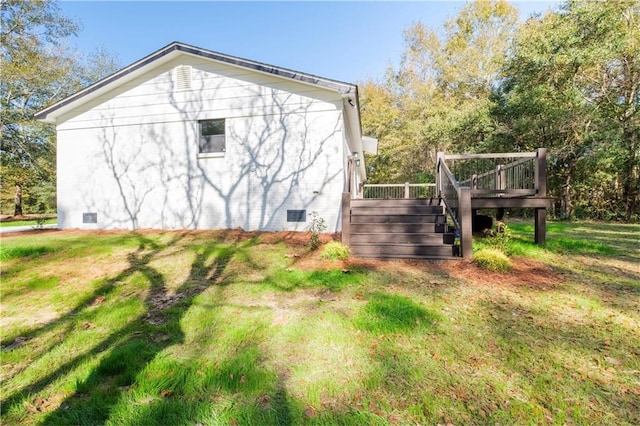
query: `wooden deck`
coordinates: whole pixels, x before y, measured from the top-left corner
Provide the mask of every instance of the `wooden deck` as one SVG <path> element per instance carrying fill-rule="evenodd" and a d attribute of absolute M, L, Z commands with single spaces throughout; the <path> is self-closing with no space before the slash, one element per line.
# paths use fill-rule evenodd
<path fill-rule="evenodd" d="M 353 254 L 370 257 L 447 258 L 457 256 L 472 257 L 472 231 L 473 215 L 476 210 L 483 209 L 529 208 L 535 211 L 535 243 L 544 245 L 546 238 L 546 209 L 551 206 L 552 199 L 546 196 L 546 149 L 539 149 L 531 153 L 477 154 L 466 155 L 438 153 L 436 184 L 365 185 L 356 195 L 349 192 L 343 194 L 342 227 L 342 241 L 351 247 Z M 439 231 L 419 232 L 411 231 L 432 221 L 442 225 Z M 452 243 L 451 235 L 459 235 Z"/>

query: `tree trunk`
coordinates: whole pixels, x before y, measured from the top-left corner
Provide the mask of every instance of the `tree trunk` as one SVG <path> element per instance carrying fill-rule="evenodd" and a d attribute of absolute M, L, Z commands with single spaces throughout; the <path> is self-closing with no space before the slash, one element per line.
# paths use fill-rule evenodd
<path fill-rule="evenodd" d="M 640 133 L 637 129 L 632 129 L 630 125 L 626 123 L 623 129 L 623 141 L 627 149 L 626 157 L 623 162 L 621 167 L 623 186 L 623 203 L 625 207 L 625 219 L 629 222 L 637 211 L 638 196 L 640 189 L 638 163 L 637 153 L 638 149 L 638 141 Z"/>
<path fill-rule="evenodd" d="M 573 212 L 573 202 L 571 194 L 571 181 L 572 175 L 568 174 L 565 181 L 564 185 L 562 187 L 562 219 L 571 219 Z"/>
<path fill-rule="evenodd" d="M 22 185 L 18 183 L 17 185 L 16 183 L 16 190 L 14 200 L 15 209 L 14 210 L 14 216 L 21 216 L 23 215 L 22 206 Z"/>

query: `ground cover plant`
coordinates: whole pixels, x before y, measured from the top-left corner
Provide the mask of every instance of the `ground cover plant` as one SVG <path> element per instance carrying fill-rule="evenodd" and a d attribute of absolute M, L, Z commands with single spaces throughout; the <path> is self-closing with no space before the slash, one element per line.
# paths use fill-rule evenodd
<path fill-rule="evenodd" d="M 531 223 L 509 224 L 513 234 L 506 249 L 514 265 L 509 273 L 490 272 L 465 261 L 436 262 L 414 261 L 386 262 L 359 259 L 331 260 L 308 248 L 309 234 L 262 234 L 237 232 L 103 232 L 53 231 L 1 238 L 2 424 L 427 424 L 522 423 L 640 424 L 640 251 L 640 225 L 593 223 L 550 223 L 547 248 L 533 245 Z"/>

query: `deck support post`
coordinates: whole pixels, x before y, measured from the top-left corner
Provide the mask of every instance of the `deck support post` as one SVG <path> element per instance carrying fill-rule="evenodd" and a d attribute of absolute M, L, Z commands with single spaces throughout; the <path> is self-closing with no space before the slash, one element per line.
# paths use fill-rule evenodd
<path fill-rule="evenodd" d="M 546 208 L 535 208 L 535 226 L 534 230 L 535 234 L 535 243 L 539 245 L 544 245 L 546 242 Z"/>
<path fill-rule="evenodd" d="M 472 219 L 471 196 L 471 189 L 467 187 L 461 187 L 459 191 L 458 206 L 458 217 L 460 228 L 460 236 L 461 254 L 464 259 L 471 259 L 473 251 L 472 250 Z"/>
<path fill-rule="evenodd" d="M 341 240 L 342 244 L 346 246 L 350 246 L 350 234 L 351 208 L 350 204 L 351 200 L 351 192 L 343 192 L 342 195 L 342 204 L 341 219 L 342 223 Z"/>
<path fill-rule="evenodd" d="M 546 197 L 547 190 L 546 179 L 547 179 L 546 172 L 546 148 L 538 148 L 536 151 L 537 160 L 535 166 L 535 174 L 536 196 L 539 197 Z M 546 208 L 535 208 L 535 243 L 539 245 L 544 245 L 546 241 Z"/>

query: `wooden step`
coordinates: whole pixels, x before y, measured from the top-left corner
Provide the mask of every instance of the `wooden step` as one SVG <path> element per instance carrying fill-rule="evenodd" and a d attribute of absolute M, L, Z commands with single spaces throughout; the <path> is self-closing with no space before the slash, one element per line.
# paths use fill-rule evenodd
<path fill-rule="evenodd" d="M 351 233 L 350 240 L 352 244 L 378 244 L 382 243 L 407 244 L 424 244 L 428 245 L 445 244 L 453 244 L 455 240 L 455 237 L 453 233 L 400 233 L 374 232 L 372 233 Z"/>
<path fill-rule="evenodd" d="M 458 249 L 451 245 L 446 245 L 442 244 L 436 245 L 412 244 L 379 244 L 375 245 L 357 244 L 352 243 L 350 248 L 353 255 L 359 257 L 372 257 L 381 258 L 392 257 L 399 258 L 430 257 L 445 258 L 454 257 Z"/>
<path fill-rule="evenodd" d="M 412 206 L 421 206 L 425 207 L 430 206 L 439 206 L 439 200 L 435 197 L 433 200 L 427 199 L 351 199 L 351 207 L 367 207 L 372 205 L 380 207 Z"/>
<path fill-rule="evenodd" d="M 443 207 L 441 206 L 398 205 L 394 206 L 384 206 L 370 205 L 372 206 L 360 207 L 351 207 L 351 215 L 428 215 L 440 215 L 444 214 Z"/>
<path fill-rule="evenodd" d="M 360 258 L 365 258 L 385 260 L 400 260 L 404 259 L 423 260 L 451 260 L 455 261 L 461 258 L 457 255 L 452 256 L 450 255 L 441 255 L 443 256 L 435 255 L 410 255 L 412 256 L 404 255 L 356 255 Z"/>
<path fill-rule="evenodd" d="M 352 212 L 351 217 L 351 224 L 364 223 L 434 223 L 445 224 L 445 216 L 442 214 L 408 214 L 404 215 L 384 214 L 377 214 L 373 215 L 367 214 L 361 214 Z"/>
<path fill-rule="evenodd" d="M 447 224 L 441 223 L 366 223 L 352 223 L 350 226 L 351 235 L 365 233 L 444 233 L 448 228 Z"/>

